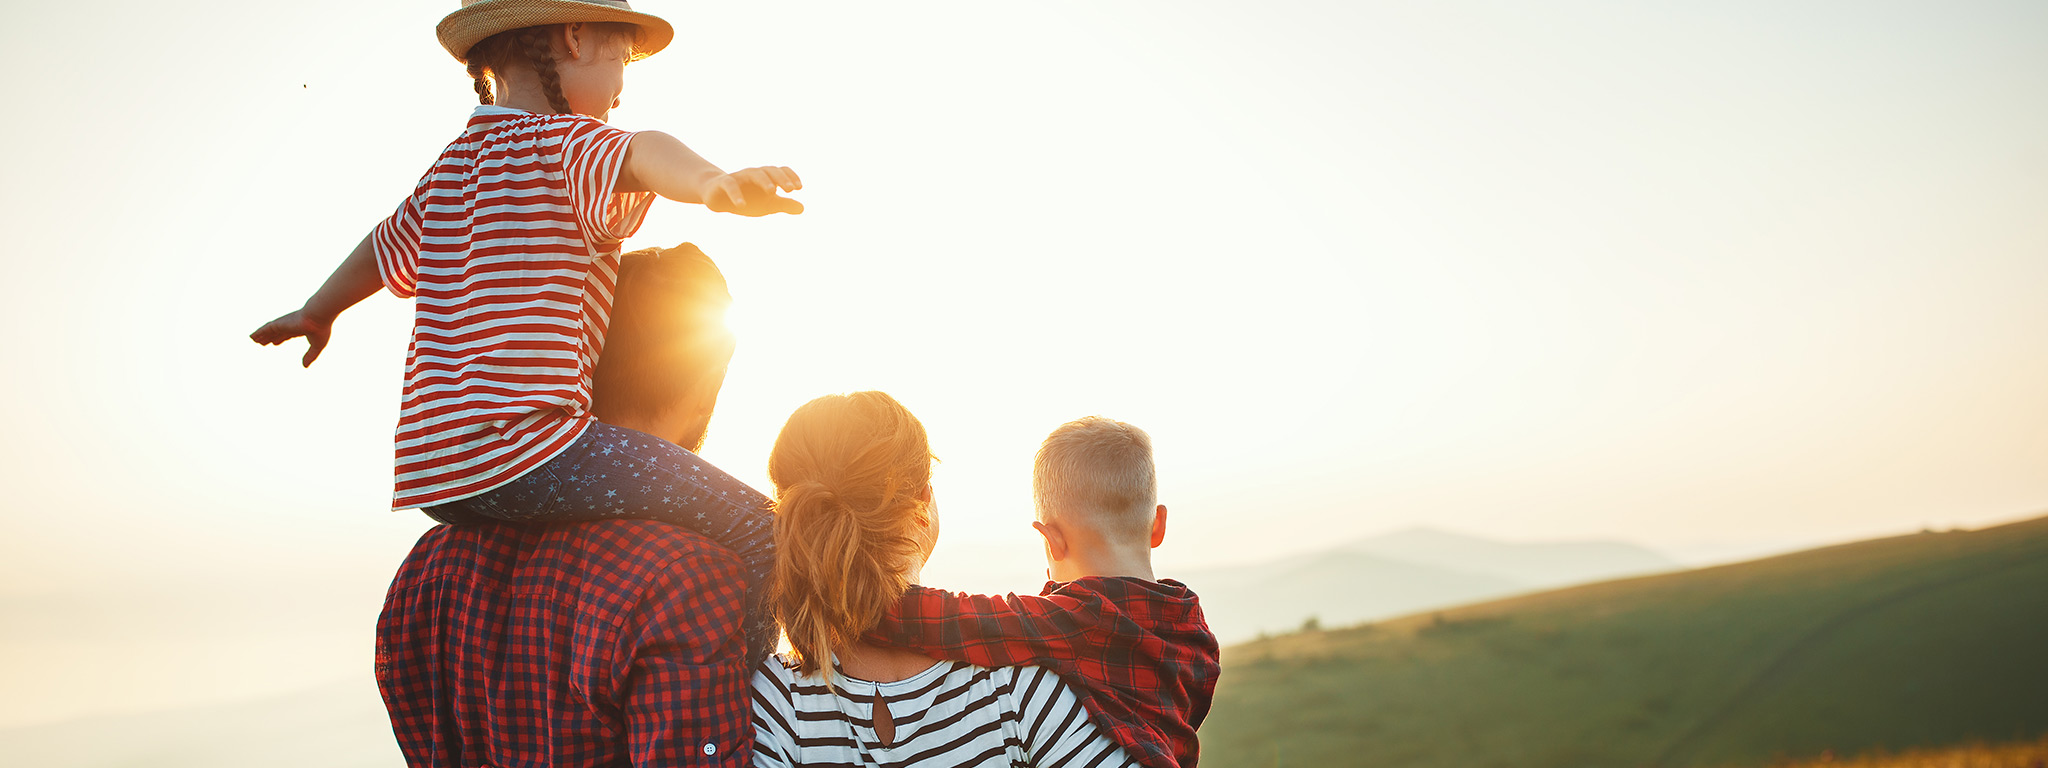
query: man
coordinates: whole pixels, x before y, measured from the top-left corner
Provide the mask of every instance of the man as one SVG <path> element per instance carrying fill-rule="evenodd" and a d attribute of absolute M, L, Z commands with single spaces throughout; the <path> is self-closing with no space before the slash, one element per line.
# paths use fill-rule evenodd
<path fill-rule="evenodd" d="M 411 766 L 744 766 L 752 752 L 743 582 L 739 558 L 694 533 L 658 521 L 622 520 L 527 526 L 493 523 L 436 526 L 421 538 L 394 580 L 378 625 L 376 675 L 402 751 Z M 593 409 L 601 420 L 695 449 L 700 447 L 733 347 L 719 317 L 730 300 L 721 274 L 702 252 L 687 244 L 665 252 L 643 251 L 624 256 L 606 350 L 593 374 Z"/>

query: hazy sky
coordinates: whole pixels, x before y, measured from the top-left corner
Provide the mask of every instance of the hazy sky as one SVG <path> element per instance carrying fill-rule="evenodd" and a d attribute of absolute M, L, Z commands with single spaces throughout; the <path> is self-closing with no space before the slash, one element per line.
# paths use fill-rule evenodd
<path fill-rule="evenodd" d="M 780 163 L 804 175 L 806 215 L 749 221 L 661 201 L 631 246 L 698 242 L 729 274 L 741 344 L 705 454 L 758 484 L 773 435 L 792 408 L 821 393 L 874 388 L 894 393 L 924 420 L 943 463 L 937 483 L 946 533 L 927 580 L 974 590 L 1033 589 L 1040 565 L 1028 523 L 1030 454 L 1051 427 L 1092 412 L 1138 423 L 1154 435 L 1172 524 L 1162 570 L 1274 557 L 1419 524 L 1512 539 L 1621 538 L 1696 558 L 2048 512 L 2048 5 L 2036 2 L 1406 3 L 641 3 L 677 25 L 674 47 L 630 68 L 617 126 L 668 130 L 727 168 Z M 0 203 L 10 237 L 4 429 L 8 500 L 0 516 L 0 595 L 193 594 L 194 585 L 286 585 L 360 624 L 425 518 L 384 511 L 409 305 L 383 294 L 347 314 L 327 355 L 309 371 L 245 334 L 301 302 L 363 233 L 397 204 L 474 105 L 467 79 L 430 32 L 453 2 L 171 3 L 9 3 L 0 26 L 13 117 L 0 125 L 12 162 Z M 304 682 L 285 673 L 217 690 L 192 682 L 206 665 L 148 663 L 133 707 Z M 107 654 L 45 637 L 17 618 L 0 636 L 15 653 Z M 88 710 L 104 700 L 0 705 L 0 724 Z M 276 608 L 275 596 L 213 606 L 223 617 Z M 165 654 L 178 643 L 103 615 Z"/>

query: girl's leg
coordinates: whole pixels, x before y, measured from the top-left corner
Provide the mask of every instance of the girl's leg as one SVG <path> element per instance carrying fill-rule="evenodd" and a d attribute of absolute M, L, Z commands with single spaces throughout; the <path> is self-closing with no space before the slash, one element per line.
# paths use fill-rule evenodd
<path fill-rule="evenodd" d="M 739 556 L 748 584 L 747 636 L 750 667 L 773 651 L 778 636 L 765 599 L 774 562 L 773 520 L 770 499 L 685 449 L 649 434 L 601 423 L 593 423 L 569 449 L 513 482 L 483 494 L 425 510 L 431 518 L 456 524 L 484 518 L 514 522 L 560 522 L 626 518 L 649 519 L 675 524 L 711 539 Z"/>

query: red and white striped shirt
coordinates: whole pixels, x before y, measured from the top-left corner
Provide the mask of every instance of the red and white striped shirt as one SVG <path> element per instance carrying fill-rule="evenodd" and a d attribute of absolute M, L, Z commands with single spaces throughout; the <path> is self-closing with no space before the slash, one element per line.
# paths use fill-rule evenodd
<path fill-rule="evenodd" d="M 372 234 L 376 259 L 385 287 L 398 296 L 415 298 L 416 309 L 396 438 L 394 509 L 431 506 L 477 495 L 509 482 L 556 456 L 575 441 L 591 421 L 591 375 L 603 345 L 622 241 L 637 230 L 654 195 L 614 193 L 632 134 L 582 115 L 543 115 L 501 107 L 479 106 L 460 137 L 446 148 L 406 202 Z"/>

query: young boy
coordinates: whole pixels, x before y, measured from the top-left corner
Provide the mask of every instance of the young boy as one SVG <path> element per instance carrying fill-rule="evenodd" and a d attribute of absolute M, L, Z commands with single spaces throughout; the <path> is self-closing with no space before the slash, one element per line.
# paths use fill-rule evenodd
<path fill-rule="evenodd" d="M 1095 722 L 1145 768 L 1196 768 L 1199 751 L 1195 731 L 1207 714 L 1219 672 L 1218 643 L 1206 623 L 1195 594 L 1178 581 L 1154 578 L 1149 552 L 1164 540 L 1167 508 L 1156 503 L 1156 482 L 1149 435 L 1133 425 L 1091 416 L 1059 427 L 1043 443 L 1034 466 L 1035 527 L 1044 538 L 1050 580 L 1038 596 L 975 596 L 914 586 L 867 638 L 873 642 L 914 648 L 939 658 L 985 666 L 1038 665 L 1058 673 L 1077 689 Z"/>

